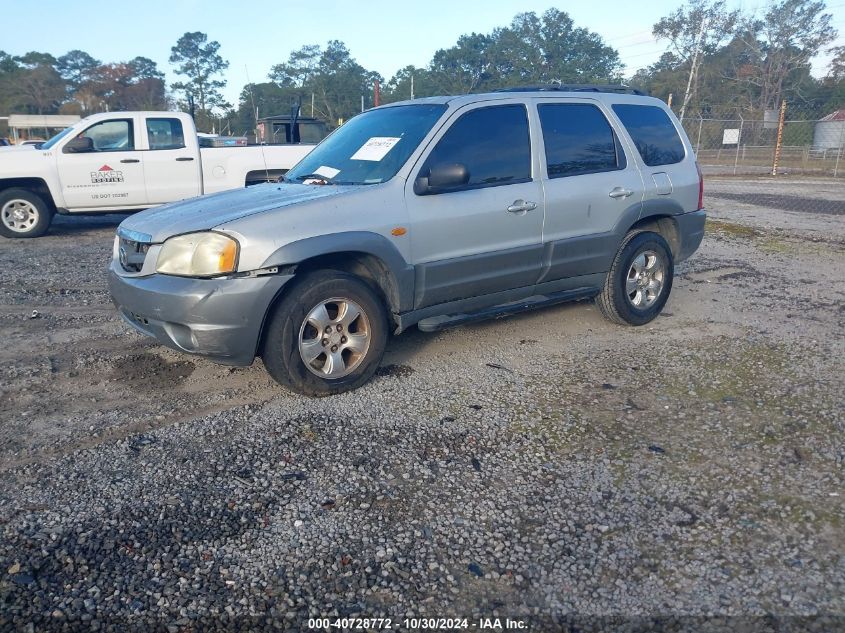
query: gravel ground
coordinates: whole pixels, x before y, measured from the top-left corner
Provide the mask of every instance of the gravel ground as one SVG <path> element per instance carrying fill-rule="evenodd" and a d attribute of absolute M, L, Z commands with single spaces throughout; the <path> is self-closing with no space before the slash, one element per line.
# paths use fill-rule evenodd
<path fill-rule="evenodd" d="M 710 229 L 699 253 L 678 268 L 672 296 L 660 319 L 639 329 L 605 323 L 592 303 L 568 305 L 433 334 L 410 331 L 392 340 L 378 378 L 357 392 L 318 401 L 286 393 L 269 380 L 261 365 L 235 370 L 169 351 L 130 331 L 115 317 L 103 278 L 118 217 L 59 219 L 46 238 L 0 242 L 0 372 L 0 630 L 185 631 L 307 629 L 310 617 L 385 617 L 394 629 L 412 629 L 412 617 L 467 618 L 467 630 L 483 630 L 484 618 L 514 619 L 530 630 L 836 631 L 845 629 L 845 543 L 843 491 L 843 327 L 845 319 L 845 228 L 841 216 L 776 209 L 712 196 Z"/>

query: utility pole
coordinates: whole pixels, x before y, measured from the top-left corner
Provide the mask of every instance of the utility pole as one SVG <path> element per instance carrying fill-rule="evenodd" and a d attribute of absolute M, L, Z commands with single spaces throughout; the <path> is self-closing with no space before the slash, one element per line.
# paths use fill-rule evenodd
<path fill-rule="evenodd" d="M 314 117 L 314 106 L 315 96 L 313 92 L 312 91 L 311 100 L 311 117 Z"/>
<path fill-rule="evenodd" d="M 361 112 L 364 112 L 364 96 L 362 93 L 361 98 Z"/>
<path fill-rule="evenodd" d="M 692 59 L 689 77 L 682 105 L 679 114 L 680 121 L 684 120 L 685 111 L 689 101 L 693 79 L 697 72 L 698 66 L 700 62 L 701 46 L 707 23 L 707 18 L 704 17 L 697 37 L 694 54 Z"/>
<path fill-rule="evenodd" d="M 380 82 L 376 78 L 374 88 L 374 107 L 378 107 L 380 104 Z"/>
<path fill-rule="evenodd" d="M 413 100 L 414 98 L 414 77 L 412 73 L 410 80 L 411 78 L 410 87 L 410 99 Z"/>

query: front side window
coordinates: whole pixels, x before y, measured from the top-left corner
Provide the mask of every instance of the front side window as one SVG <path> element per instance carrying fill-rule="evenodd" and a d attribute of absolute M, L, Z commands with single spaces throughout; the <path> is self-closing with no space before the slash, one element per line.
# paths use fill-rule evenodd
<path fill-rule="evenodd" d="M 149 150 L 161 150 L 180 149 L 185 147 L 184 137 L 182 124 L 180 120 L 175 118 L 150 118 L 146 123 L 149 145 Z"/>
<path fill-rule="evenodd" d="M 134 149 L 134 140 L 132 124 L 131 120 L 109 120 L 92 125 L 79 135 L 79 138 L 90 139 L 88 151 L 106 152 L 115 151 L 126 151 Z"/>
<path fill-rule="evenodd" d="M 626 162 L 620 143 L 606 118 L 599 108 L 592 104 L 540 104 L 538 108 L 544 142 L 548 177 L 553 178 L 617 170 L 625 168 Z"/>
<path fill-rule="evenodd" d="M 522 105 L 503 105 L 474 109 L 462 115 L 445 133 L 427 159 L 420 173 L 425 178 L 435 166 L 460 164 L 465 167 L 469 176 L 469 181 L 458 189 L 470 189 L 531 181 L 531 159 L 530 136 L 526 108 Z"/>
<path fill-rule="evenodd" d="M 656 166 L 673 164 L 681 162 L 685 155 L 684 147 L 676 129 L 666 112 L 661 107 L 627 104 L 614 104 L 612 108 L 623 124 L 632 138 L 645 164 L 649 166 Z"/>

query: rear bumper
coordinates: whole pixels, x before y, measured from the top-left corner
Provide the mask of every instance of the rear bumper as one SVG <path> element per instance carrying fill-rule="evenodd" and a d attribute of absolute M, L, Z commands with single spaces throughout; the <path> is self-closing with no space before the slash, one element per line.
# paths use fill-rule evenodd
<path fill-rule="evenodd" d="M 254 360 L 265 316 L 276 295 L 293 275 L 271 275 L 252 278 L 222 279 L 192 279 L 157 274 L 143 277 L 124 277 L 117 273 L 114 262 L 109 272 L 109 286 L 112 299 L 125 321 L 139 332 L 153 337 L 166 346 L 189 353 L 202 355 L 222 364 L 241 366 L 250 365 Z"/>
<path fill-rule="evenodd" d="M 699 247 L 703 239 L 706 216 L 706 210 L 702 209 L 697 211 L 673 216 L 677 223 L 680 242 L 680 247 L 678 255 L 676 258 L 676 263 L 688 259 Z"/>

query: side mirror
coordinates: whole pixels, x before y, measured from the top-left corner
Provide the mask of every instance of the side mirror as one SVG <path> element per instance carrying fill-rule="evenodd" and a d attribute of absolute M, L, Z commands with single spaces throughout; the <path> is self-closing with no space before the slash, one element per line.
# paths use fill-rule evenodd
<path fill-rule="evenodd" d="M 424 195 L 443 192 L 465 185 L 469 182 L 469 173 L 465 165 L 457 163 L 443 164 L 436 165 L 430 168 L 427 176 L 419 176 L 414 183 L 414 192 L 418 195 Z"/>
<path fill-rule="evenodd" d="M 66 143 L 63 149 L 63 153 L 84 153 L 94 151 L 93 143 L 92 139 L 85 137 L 78 137 L 72 139 Z"/>

